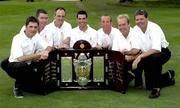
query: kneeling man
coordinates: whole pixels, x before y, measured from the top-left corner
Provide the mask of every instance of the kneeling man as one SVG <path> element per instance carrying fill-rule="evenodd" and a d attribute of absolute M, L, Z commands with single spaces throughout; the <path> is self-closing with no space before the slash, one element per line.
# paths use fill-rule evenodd
<path fill-rule="evenodd" d="M 27 18 L 26 23 L 25 22 L 26 27 L 25 31 L 22 33 L 20 33 L 15 36 L 14 37 L 12 41 L 10 56 L 9 58 L 2 61 L 1 66 L 3 70 L 5 70 L 8 75 L 16 80 L 15 82 L 14 89 L 14 94 L 16 98 L 23 98 L 22 88 L 23 88 L 26 86 L 31 85 L 36 88 L 37 87 L 39 87 L 40 79 L 40 74 L 34 70 L 34 66 L 35 66 L 33 62 L 34 61 L 44 60 L 48 58 L 48 56 L 49 52 L 53 49 L 37 34 L 39 24 L 37 19 L 33 16 L 31 16 Z"/>

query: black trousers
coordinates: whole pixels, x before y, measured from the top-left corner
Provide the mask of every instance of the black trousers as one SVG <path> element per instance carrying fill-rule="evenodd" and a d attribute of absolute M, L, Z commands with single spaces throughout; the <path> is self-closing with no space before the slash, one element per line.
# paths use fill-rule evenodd
<path fill-rule="evenodd" d="M 132 71 L 132 72 L 135 76 L 135 86 L 138 86 L 143 84 L 142 74 L 144 69 L 145 76 L 145 79 L 146 89 L 151 90 L 153 88 L 161 88 L 172 85 L 171 84 L 171 80 L 172 81 L 169 76 L 169 73 L 166 72 L 162 74 L 162 68 L 163 64 L 164 64 L 170 59 L 171 55 L 171 53 L 168 48 L 162 48 L 162 51 L 160 53 L 154 54 L 146 58 L 142 59 L 138 66 L 136 70 L 132 70 L 132 62 L 128 62 L 126 68 L 127 66 L 127 69 Z"/>
<path fill-rule="evenodd" d="M 164 84 L 170 81 L 170 79 L 167 74 L 168 73 L 162 74 L 162 70 L 163 64 L 164 64 L 170 59 L 171 55 L 171 53 L 168 48 L 162 48 L 162 51 L 159 53 L 153 54 L 146 58 L 142 59 L 138 65 L 138 68 L 143 69 L 145 73 L 145 77 L 146 89 L 151 90 L 153 88 L 161 88 L 165 86 L 167 84 Z M 138 74 L 142 74 L 141 72 Z"/>
<path fill-rule="evenodd" d="M 7 59 L 3 60 L 1 64 L 2 69 L 12 78 L 13 78 L 17 81 L 15 81 L 15 86 L 21 88 L 23 90 L 36 93 L 36 92 L 39 93 L 41 92 L 42 85 L 41 81 L 42 73 L 38 72 L 37 72 L 35 67 L 39 66 L 38 65 L 38 63 L 34 63 L 34 62 L 29 65 L 27 63 L 21 62 L 9 62 L 7 57 Z"/>
<path fill-rule="evenodd" d="M 132 72 L 134 74 L 135 80 L 135 87 L 141 86 L 143 83 L 142 72 L 143 74 L 143 68 L 142 67 L 138 67 L 136 70 L 132 70 L 132 63 L 134 62 L 126 62 L 126 68 L 127 70 Z"/>

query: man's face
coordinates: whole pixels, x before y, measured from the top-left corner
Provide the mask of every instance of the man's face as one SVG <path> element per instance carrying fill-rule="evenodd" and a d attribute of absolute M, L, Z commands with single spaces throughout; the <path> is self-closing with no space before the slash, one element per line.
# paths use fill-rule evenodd
<path fill-rule="evenodd" d="M 129 26 L 127 19 L 125 17 L 121 17 L 123 18 L 118 19 L 117 24 L 118 22 L 118 28 L 122 34 L 128 33 L 130 28 L 130 24 Z"/>
<path fill-rule="evenodd" d="M 108 16 L 102 16 L 101 19 L 101 26 L 103 29 L 103 30 L 107 31 L 105 30 L 110 30 L 112 25 L 111 18 Z"/>
<path fill-rule="evenodd" d="M 79 27 L 86 27 L 87 25 L 87 19 L 86 15 L 82 14 L 80 14 L 77 16 L 77 20 Z"/>
<path fill-rule="evenodd" d="M 39 22 L 39 26 L 41 27 L 45 27 L 48 23 L 48 14 L 40 13 L 38 17 L 37 18 Z"/>
<path fill-rule="evenodd" d="M 38 29 L 38 24 L 35 22 L 29 22 L 29 23 L 26 27 L 26 28 L 25 32 L 28 37 L 31 38 L 37 33 Z"/>
<path fill-rule="evenodd" d="M 55 23 L 58 25 L 62 25 L 64 21 L 65 17 L 65 13 L 64 10 L 57 10 L 54 18 L 55 19 Z"/>
<path fill-rule="evenodd" d="M 147 18 L 143 15 L 139 15 L 135 16 L 135 21 L 138 27 L 139 27 L 143 30 L 147 28 L 148 18 Z"/>

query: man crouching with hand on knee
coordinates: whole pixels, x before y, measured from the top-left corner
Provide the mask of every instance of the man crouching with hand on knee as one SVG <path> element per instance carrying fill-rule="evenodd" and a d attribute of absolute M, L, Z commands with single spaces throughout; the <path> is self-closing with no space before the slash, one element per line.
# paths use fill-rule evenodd
<path fill-rule="evenodd" d="M 22 88 L 24 88 L 24 86 L 30 84 L 34 86 L 32 87 L 38 87 L 38 85 L 40 81 L 40 76 L 38 72 L 35 72 L 34 67 L 35 66 L 33 61 L 36 61 L 43 60 L 47 59 L 50 51 L 52 51 L 52 47 L 47 44 L 37 33 L 39 24 L 37 19 L 33 16 L 31 16 L 27 18 L 26 23 L 25 22 L 26 27 L 25 31 L 22 33 L 20 33 L 15 36 L 14 37 L 12 41 L 10 56 L 9 58 L 2 61 L 1 66 L 4 71 L 11 77 L 15 79 L 15 84 L 13 89 L 14 95 L 17 98 L 23 98 Z"/>

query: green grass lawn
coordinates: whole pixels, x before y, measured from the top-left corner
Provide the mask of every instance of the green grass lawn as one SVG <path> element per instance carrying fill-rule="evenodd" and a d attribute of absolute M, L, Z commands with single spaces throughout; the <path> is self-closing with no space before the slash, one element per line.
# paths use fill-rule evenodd
<path fill-rule="evenodd" d="M 35 14 L 36 9 L 43 8 L 47 10 L 49 14 L 49 22 L 51 22 L 53 18 L 53 13 L 55 8 L 61 6 L 66 8 L 67 12 L 67 21 L 71 23 L 75 28 L 76 24 L 76 20 L 75 18 L 77 10 L 83 9 L 87 11 L 89 16 L 89 23 L 93 28 L 98 29 L 100 24 L 99 20 L 100 16 L 104 14 L 108 14 L 112 16 L 114 26 L 116 26 L 116 18 L 118 14 L 124 13 L 128 13 L 130 17 L 131 25 L 134 26 L 134 22 L 133 15 L 136 9 L 142 8 L 147 10 L 149 13 L 149 19 L 157 23 L 161 26 L 165 33 L 166 37 L 170 44 L 170 48 L 172 52 L 172 56 L 170 61 L 164 65 L 164 71 L 170 68 L 176 70 L 176 85 L 162 89 L 160 98 L 152 100 L 153 99 L 148 99 L 149 91 L 144 90 L 137 90 L 132 87 L 129 88 L 126 94 L 122 94 L 118 92 L 107 90 L 82 90 L 62 91 L 62 90 L 51 93 L 45 96 L 37 95 L 29 93 L 25 93 L 25 99 L 15 99 L 12 92 L 12 88 L 14 83 L 14 80 L 10 78 L 0 68 L 0 108 L 178 108 L 180 105 L 179 100 L 180 102 L 180 68 L 179 64 L 180 58 L 180 40 L 179 36 L 180 32 L 179 30 L 180 26 L 180 9 L 178 5 L 175 6 L 171 5 L 165 5 L 161 6 L 157 4 L 137 3 L 130 5 L 121 5 L 117 4 L 117 0 L 87 0 L 83 2 L 57 2 L 41 0 L 34 0 L 37 2 L 31 3 L 26 3 L 25 0 L 20 0 L 18 1 L 1 1 L 0 4 L 0 61 L 9 56 L 10 50 L 11 40 L 14 35 L 17 34 L 24 23 L 27 17 Z M 130 84 L 133 86 L 133 83 Z"/>

